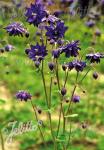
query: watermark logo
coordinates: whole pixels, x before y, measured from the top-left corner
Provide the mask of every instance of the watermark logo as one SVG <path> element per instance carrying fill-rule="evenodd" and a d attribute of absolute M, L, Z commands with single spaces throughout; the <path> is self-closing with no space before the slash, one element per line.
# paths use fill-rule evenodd
<path fill-rule="evenodd" d="M 7 144 L 11 144 L 12 143 L 14 138 L 18 135 L 21 135 L 25 133 L 37 131 L 36 130 L 39 128 L 37 127 L 42 125 L 40 122 L 40 121 L 36 124 L 33 123 L 33 121 L 22 122 L 14 121 L 13 122 L 9 122 L 6 128 L 3 128 L 3 131 L 2 131 L 5 136 L 6 134 L 5 141 Z"/>

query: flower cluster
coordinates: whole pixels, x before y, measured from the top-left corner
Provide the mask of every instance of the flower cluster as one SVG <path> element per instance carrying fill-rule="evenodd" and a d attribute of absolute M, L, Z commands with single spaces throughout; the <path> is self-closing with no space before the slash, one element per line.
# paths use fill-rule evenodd
<path fill-rule="evenodd" d="M 33 26 L 38 26 L 42 21 L 43 18 L 47 16 L 47 13 L 42 4 L 37 2 L 38 3 L 33 4 L 32 3 L 30 7 L 26 9 L 26 13 L 25 14 L 27 18 L 27 22 L 30 22 L 28 23 L 35 25 Z"/>
<path fill-rule="evenodd" d="M 61 53 L 65 53 L 65 56 L 68 57 L 72 56 L 77 57 L 79 53 L 77 52 L 82 49 L 79 47 L 79 41 L 73 41 L 71 42 L 70 42 L 64 46 L 62 47 L 61 48 Z"/>
<path fill-rule="evenodd" d="M 47 47 L 43 45 L 39 45 L 38 42 L 35 46 L 33 45 L 30 46 L 30 49 L 26 49 L 26 51 L 25 51 L 29 58 L 34 61 L 34 62 L 38 62 L 38 65 L 41 61 L 41 59 L 42 61 L 47 54 L 48 54 L 46 48 Z M 36 64 L 37 64 L 37 63 L 36 63 Z"/>
<path fill-rule="evenodd" d="M 81 71 L 81 73 L 86 66 L 86 62 L 77 60 L 73 60 L 75 61 L 70 62 L 66 65 L 68 65 L 69 70 L 75 69 L 77 72 Z"/>
<path fill-rule="evenodd" d="M 26 101 L 27 102 L 30 98 L 31 100 L 32 95 L 31 97 L 31 94 L 25 91 L 20 91 L 16 94 L 16 98 L 22 101 Z"/>
<path fill-rule="evenodd" d="M 27 31 L 23 26 L 23 25 L 17 22 L 13 22 L 15 23 L 12 23 L 6 27 L 5 28 L 7 32 L 8 32 L 10 36 L 14 36 L 12 35 L 17 36 L 23 36 L 24 33 L 27 37 L 28 32 Z"/>
<path fill-rule="evenodd" d="M 100 63 L 100 58 L 104 58 L 104 55 L 99 53 L 94 53 L 96 54 L 88 54 L 86 55 L 86 59 L 90 60 L 91 63 L 96 63 L 94 62 L 99 63 Z"/>
<path fill-rule="evenodd" d="M 65 33 L 67 29 L 67 28 L 68 27 L 64 26 L 64 22 L 60 21 L 57 21 L 56 24 L 50 24 L 50 26 L 46 26 L 46 35 L 49 39 L 50 40 L 58 41 L 56 40 L 63 38 Z"/>

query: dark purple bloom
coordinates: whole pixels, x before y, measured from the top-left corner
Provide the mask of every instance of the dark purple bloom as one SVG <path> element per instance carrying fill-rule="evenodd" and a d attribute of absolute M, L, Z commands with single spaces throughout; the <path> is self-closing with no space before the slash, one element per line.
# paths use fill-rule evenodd
<path fill-rule="evenodd" d="M 0 53 L 4 53 L 5 51 L 5 49 L 4 48 L 0 48 Z"/>
<path fill-rule="evenodd" d="M 67 29 L 67 28 L 68 27 L 64 26 L 64 22 L 60 21 L 57 21 L 56 25 L 52 24 L 49 25 L 51 26 L 46 26 L 46 36 L 49 37 L 50 41 L 52 39 L 56 41 L 61 38 L 63 38 L 65 33 Z"/>
<path fill-rule="evenodd" d="M 67 71 L 66 70 L 68 66 L 65 64 L 63 64 L 62 67 L 63 71 Z"/>
<path fill-rule="evenodd" d="M 59 58 L 60 54 L 60 50 L 53 50 L 52 53 L 53 58 L 57 58 L 55 59 Z"/>
<path fill-rule="evenodd" d="M 15 22 L 11 24 L 6 27 L 5 28 L 7 32 L 8 32 L 10 36 L 14 35 L 15 36 L 23 36 L 23 34 L 27 33 L 27 31 L 23 26 L 23 25 L 17 22 Z"/>
<path fill-rule="evenodd" d="M 51 46 L 52 45 L 56 43 L 55 42 L 52 38 L 50 41 Z"/>
<path fill-rule="evenodd" d="M 47 16 L 47 13 L 44 8 L 42 4 L 40 3 L 34 3 L 36 4 L 31 4 L 30 8 L 27 8 L 26 14 L 25 14 L 27 18 L 27 22 L 29 22 L 29 23 L 34 25 L 35 26 L 36 25 L 37 26 L 41 23 L 43 18 Z"/>
<path fill-rule="evenodd" d="M 56 17 L 60 17 L 60 15 L 64 14 L 64 11 L 60 10 L 58 10 L 54 12 L 54 14 Z"/>
<path fill-rule="evenodd" d="M 26 38 L 30 37 L 29 36 L 29 32 L 26 32 L 25 35 Z"/>
<path fill-rule="evenodd" d="M 53 62 L 49 62 L 48 65 L 49 68 L 52 72 L 54 70 L 55 64 Z"/>
<path fill-rule="evenodd" d="M 98 28 L 95 32 L 95 35 L 100 37 L 101 36 L 101 32 Z"/>
<path fill-rule="evenodd" d="M 78 52 L 81 48 L 79 46 L 79 41 L 74 41 L 72 42 L 71 42 L 62 47 L 61 48 L 61 53 L 65 53 L 65 56 L 68 57 L 72 56 L 76 57 L 79 53 Z"/>
<path fill-rule="evenodd" d="M 40 64 L 40 62 L 39 61 L 35 61 L 35 67 L 38 68 L 39 68 Z"/>
<path fill-rule="evenodd" d="M 64 44 L 64 40 L 60 39 L 57 41 L 57 44 L 61 46 L 62 45 Z"/>
<path fill-rule="evenodd" d="M 72 99 L 72 100 L 74 103 L 78 103 L 80 100 L 80 96 L 76 95 L 74 95 Z"/>
<path fill-rule="evenodd" d="M 54 23 L 60 20 L 60 19 L 56 17 L 53 15 L 48 15 L 48 17 L 43 18 L 42 21 L 44 22 L 45 21 L 49 23 Z"/>
<path fill-rule="evenodd" d="M 63 87 L 61 90 L 62 97 L 63 96 L 65 96 L 67 92 L 66 88 Z"/>
<path fill-rule="evenodd" d="M 90 27 L 90 28 L 94 26 L 95 25 L 95 21 L 91 20 L 86 22 L 86 26 Z"/>
<path fill-rule="evenodd" d="M 9 44 L 5 46 L 5 51 L 7 51 L 8 52 L 13 50 L 15 48 L 11 45 Z"/>
<path fill-rule="evenodd" d="M 86 66 L 86 62 L 75 60 L 73 62 L 69 62 L 68 65 L 68 67 L 70 70 L 75 69 L 77 72 L 81 71 L 81 73 Z"/>
<path fill-rule="evenodd" d="M 96 54 L 88 54 L 86 55 L 86 59 L 90 60 L 91 63 L 96 63 L 94 62 L 99 63 L 100 63 L 100 58 L 104 58 L 104 55 L 99 53 L 94 53 Z"/>
<path fill-rule="evenodd" d="M 22 101 L 26 101 L 30 99 L 31 99 L 32 95 L 31 97 L 31 94 L 25 91 L 20 91 L 16 94 L 16 98 Z"/>
<path fill-rule="evenodd" d="M 30 49 L 28 49 L 24 52 L 26 52 L 27 55 L 28 53 L 28 57 L 34 61 L 39 61 L 39 62 L 44 59 L 44 58 L 47 54 L 47 51 L 45 46 L 43 45 L 39 45 L 38 42 L 35 46 L 31 45 Z"/>
<path fill-rule="evenodd" d="M 93 73 L 93 78 L 96 79 L 98 78 L 98 73 L 96 72 Z"/>

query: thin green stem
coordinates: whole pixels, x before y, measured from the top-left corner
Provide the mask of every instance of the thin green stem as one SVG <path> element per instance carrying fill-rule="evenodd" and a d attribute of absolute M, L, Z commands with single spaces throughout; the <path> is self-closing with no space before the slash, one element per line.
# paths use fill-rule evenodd
<path fill-rule="evenodd" d="M 72 131 L 71 126 L 71 119 L 70 121 L 70 128 L 68 141 L 66 148 L 66 150 L 67 150 L 68 147 L 71 139 L 71 129 Z"/>
<path fill-rule="evenodd" d="M 41 73 L 43 82 L 45 94 L 47 107 L 49 107 L 48 101 L 48 97 L 47 93 L 45 80 L 44 75 L 44 71 L 43 73 L 44 67 L 43 69 L 44 65 L 43 60 L 42 62 L 42 66 Z"/>
<path fill-rule="evenodd" d="M 67 82 L 68 76 L 68 69 L 65 76 L 64 88 L 65 87 Z"/>
<path fill-rule="evenodd" d="M 63 133 L 65 130 L 65 120 L 63 107 L 62 102 L 63 98 L 60 94 L 60 107 L 59 118 L 57 132 L 57 136 L 58 136 L 60 128 L 61 118 L 61 114 L 62 112 L 63 120 Z M 59 78 L 58 69 L 59 71 L 58 66 L 58 60 L 56 60 L 56 70 L 55 68 L 56 72 L 56 76 L 58 85 L 58 87 L 59 93 L 61 89 L 60 86 Z"/>
<path fill-rule="evenodd" d="M 50 84 L 50 91 L 49 102 L 49 106 L 51 109 L 51 101 L 52 89 L 52 85 L 53 77 L 51 77 Z"/>
<path fill-rule="evenodd" d="M 37 123 L 39 122 L 37 121 L 39 121 L 38 118 L 36 110 L 36 108 L 33 104 L 31 99 L 31 104 L 34 112 Z M 44 136 L 40 127 L 38 123 L 38 125 L 38 128 L 40 132 L 41 137 L 44 144 L 46 147 L 46 145 L 45 141 Z"/>
<path fill-rule="evenodd" d="M 51 107 L 51 98 L 52 84 L 52 78 L 51 76 L 50 90 L 49 100 L 48 102 L 48 98 L 46 86 L 44 74 L 43 69 L 44 71 L 44 65 L 42 60 L 42 70 L 41 71 L 42 77 L 44 88 L 46 100 L 46 103 L 49 110 Z M 54 149 L 57 150 L 57 147 L 55 138 L 53 132 L 52 121 L 51 114 L 52 113 L 48 112 L 48 116 L 50 124 L 51 134 L 53 139 L 54 145 Z"/>
<path fill-rule="evenodd" d="M 71 99 L 67 110 L 66 114 L 67 116 L 70 111 L 71 106 L 74 94 L 76 90 L 77 86 L 78 79 L 79 73 L 80 72 L 77 72 L 76 79 L 73 91 L 72 92 Z M 69 145 L 71 138 L 71 119 L 70 121 L 70 131 L 68 141 L 66 148 L 67 149 Z"/>
<path fill-rule="evenodd" d="M 54 149 L 56 150 L 57 148 L 57 146 L 55 138 L 53 133 L 52 120 L 51 113 L 49 113 L 50 126 L 51 130 L 51 134 L 53 138 L 54 144 Z M 53 78 L 51 76 L 50 86 L 50 90 L 49 103 L 49 110 L 51 107 L 51 103 L 52 89 L 52 82 Z"/>
<path fill-rule="evenodd" d="M 88 70 L 81 80 L 80 79 L 79 84 L 81 84 L 90 71 L 92 69 L 88 69 Z"/>
<path fill-rule="evenodd" d="M 2 150 L 5 150 L 4 143 L 3 134 L 2 136 L 2 131 L 0 129 L 0 133 L 1 143 Z"/>
<path fill-rule="evenodd" d="M 77 87 L 77 83 L 79 72 L 77 72 L 76 80 L 75 83 L 74 88 L 72 92 L 71 98 L 68 108 L 66 112 L 66 115 L 69 113 L 72 102 L 75 91 Z"/>

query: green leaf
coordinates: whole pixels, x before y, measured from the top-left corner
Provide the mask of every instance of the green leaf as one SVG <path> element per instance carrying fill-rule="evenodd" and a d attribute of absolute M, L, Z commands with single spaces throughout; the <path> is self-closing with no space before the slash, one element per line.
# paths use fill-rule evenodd
<path fill-rule="evenodd" d="M 65 142 L 66 140 L 66 135 L 62 134 L 59 136 L 58 137 L 56 140 L 58 142 Z"/>
<path fill-rule="evenodd" d="M 0 99 L 0 105 L 3 104 L 7 103 L 5 101 L 5 100 Z"/>
<path fill-rule="evenodd" d="M 73 118 L 78 117 L 78 114 L 71 114 L 73 115 L 68 115 L 64 117 L 66 118 Z"/>

